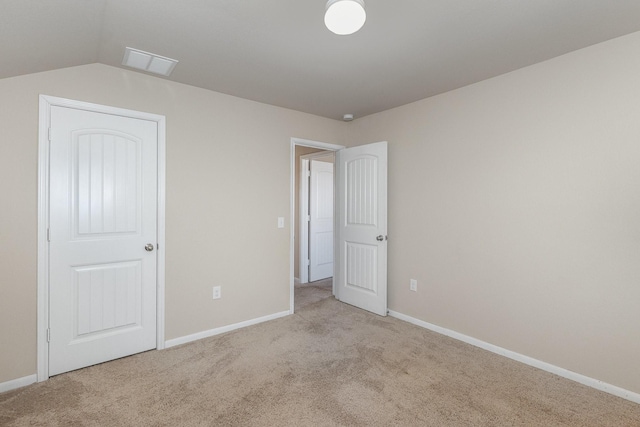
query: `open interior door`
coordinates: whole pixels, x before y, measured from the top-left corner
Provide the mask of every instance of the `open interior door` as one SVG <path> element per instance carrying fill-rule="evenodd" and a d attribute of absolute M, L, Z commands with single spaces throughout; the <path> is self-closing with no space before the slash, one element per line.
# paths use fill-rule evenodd
<path fill-rule="evenodd" d="M 336 157 L 337 195 L 337 226 L 335 282 L 336 297 L 341 301 L 383 316 L 387 315 L 387 141 L 339 150 Z"/>

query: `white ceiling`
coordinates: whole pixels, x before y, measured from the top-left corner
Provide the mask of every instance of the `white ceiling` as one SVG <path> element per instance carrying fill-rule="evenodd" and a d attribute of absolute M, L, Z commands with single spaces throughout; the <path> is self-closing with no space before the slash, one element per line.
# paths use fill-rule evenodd
<path fill-rule="evenodd" d="M 168 79 L 241 97 L 336 119 L 348 112 L 360 117 L 460 87 L 613 38 L 640 30 L 640 0 L 365 0 L 368 18 L 362 30 L 352 36 L 337 36 L 327 30 L 323 23 L 326 0 L 0 0 L 0 78 L 96 62 L 120 67 L 126 45 L 181 61 Z"/>

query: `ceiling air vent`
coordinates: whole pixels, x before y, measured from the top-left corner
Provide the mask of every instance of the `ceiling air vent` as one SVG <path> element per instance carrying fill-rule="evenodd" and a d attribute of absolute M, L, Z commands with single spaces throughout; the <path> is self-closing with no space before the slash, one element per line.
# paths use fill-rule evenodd
<path fill-rule="evenodd" d="M 151 53 L 128 47 L 126 47 L 122 64 L 129 67 L 165 76 L 169 76 L 173 70 L 178 61 L 170 58 L 164 57 Z"/>

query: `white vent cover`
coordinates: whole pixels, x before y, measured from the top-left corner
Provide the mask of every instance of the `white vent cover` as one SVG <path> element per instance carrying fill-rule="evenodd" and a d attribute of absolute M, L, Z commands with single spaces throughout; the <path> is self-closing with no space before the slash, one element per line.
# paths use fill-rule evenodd
<path fill-rule="evenodd" d="M 164 57 L 151 53 L 128 47 L 126 47 L 122 64 L 129 67 L 165 76 L 169 76 L 173 70 L 178 61 L 170 58 Z"/>

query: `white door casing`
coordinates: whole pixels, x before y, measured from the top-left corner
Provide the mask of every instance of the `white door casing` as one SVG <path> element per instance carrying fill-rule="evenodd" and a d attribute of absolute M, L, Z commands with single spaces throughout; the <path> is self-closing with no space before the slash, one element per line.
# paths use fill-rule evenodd
<path fill-rule="evenodd" d="M 298 240 L 298 244 L 297 248 L 299 256 L 298 262 L 299 270 L 299 283 L 304 284 L 309 282 L 309 221 L 310 217 L 309 212 L 309 197 L 310 175 L 310 159 L 306 155 L 300 157 L 299 195 L 299 210 L 298 215 L 299 234 L 295 236 Z"/>
<path fill-rule="evenodd" d="M 339 150 L 336 158 L 337 200 L 337 229 L 335 278 L 336 296 L 339 300 L 383 316 L 387 316 L 387 142 L 381 142 Z"/>
<path fill-rule="evenodd" d="M 309 215 L 310 219 L 309 226 L 309 246 L 310 250 L 309 281 L 315 281 L 325 279 L 333 276 L 333 257 L 334 235 L 333 231 L 334 217 L 334 190 L 334 167 L 332 163 L 315 160 L 311 160 Z"/>
<path fill-rule="evenodd" d="M 40 231 L 44 206 L 48 214 L 48 246 L 43 245 L 39 234 L 39 270 L 45 277 L 39 277 L 38 377 L 40 381 L 52 375 L 154 348 L 163 348 L 163 321 L 164 257 L 157 246 L 164 241 L 164 196 L 164 117 L 131 111 L 133 117 L 124 117 L 130 111 L 41 96 L 41 162 L 46 161 L 42 153 L 51 158 L 46 168 L 41 164 L 41 186 L 48 184 L 48 189 L 40 189 Z M 43 122 L 48 123 L 48 147 L 43 150 Z M 43 326 L 51 337 L 45 351 L 42 339 Z M 48 315 L 48 324 L 43 324 L 42 315 Z M 50 174 L 43 180 L 44 169 Z M 152 251 L 144 250 L 150 242 Z"/>

